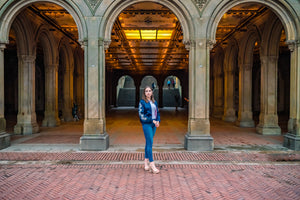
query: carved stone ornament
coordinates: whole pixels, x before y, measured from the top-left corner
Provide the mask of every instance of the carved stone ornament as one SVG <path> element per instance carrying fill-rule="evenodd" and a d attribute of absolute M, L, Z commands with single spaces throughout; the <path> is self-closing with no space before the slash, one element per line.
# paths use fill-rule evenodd
<path fill-rule="evenodd" d="M 92 13 L 95 14 L 95 12 L 98 7 L 102 1 L 103 0 L 85 0 L 86 3 L 89 7 Z"/>
<path fill-rule="evenodd" d="M 294 40 L 290 40 L 286 41 L 286 43 L 288 46 L 291 52 L 293 52 L 295 49 L 296 45 L 296 41 Z"/>
<path fill-rule="evenodd" d="M 209 0 L 193 0 L 197 6 L 198 6 L 201 11 L 205 5 L 208 1 Z"/>

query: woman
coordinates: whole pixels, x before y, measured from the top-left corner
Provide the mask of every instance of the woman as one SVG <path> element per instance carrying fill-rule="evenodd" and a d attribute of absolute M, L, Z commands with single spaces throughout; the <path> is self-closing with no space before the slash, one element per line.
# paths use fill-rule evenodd
<path fill-rule="evenodd" d="M 152 151 L 153 139 L 157 127 L 159 127 L 160 121 L 160 116 L 158 108 L 157 103 L 154 99 L 153 92 L 150 86 L 146 86 L 143 93 L 142 98 L 142 99 L 139 104 L 139 114 L 140 120 L 142 124 L 143 129 L 146 142 L 145 149 L 145 171 L 150 170 L 150 172 L 155 173 L 159 173 L 159 171 L 155 166 L 153 159 Z"/>

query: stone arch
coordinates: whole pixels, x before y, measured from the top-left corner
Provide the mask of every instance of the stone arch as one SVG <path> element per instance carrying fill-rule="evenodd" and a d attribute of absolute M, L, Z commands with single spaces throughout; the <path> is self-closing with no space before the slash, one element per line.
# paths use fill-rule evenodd
<path fill-rule="evenodd" d="M 149 2 L 158 3 L 163 5 L 170 9 L 177 17 L 182 27 L 183 33 L 183 43 L 187 42 L 195 37 L 195 24 L 193 24 L 192 15 L 199 15 L 199 11 L 192 2 L 186 1 L 184 5 L 177 0 L 171 2 L 167 0 L 162 0 L 158 2 L 155 0 L 147 0 Z M 111 33 L 113 26 L 114 22 L 118 16 L 124 9 L 133 4 L 144 2 L 145 0 L 115 0 L 112 4 L 108 5 L 106 9 L 102 20 L 100 26 L 99 34 L 99 38 L 104 38 L 105 41 L 111 41 Z M 96 15 L 102 11 L 102 9 L 97 9 Z"/>
<path fill-rule="evenodd" d="M 116 98 L 117 106 L 135 106 L 136 102 L 136 89 L 135 82 L 132 76 L 124 74 L 123 75 L 118 77 L 117 80 L 118 80 L 118 84 L 116 88 Z"/>
<path fill-rule="evenodd" d="M 60 75 L 62 79 L 59 80 L 59 84 L 63 84 L 63 86 L 59 86 L 63 88 L 60 91 L 59 96 L 60 102 L 62 97 L 60 95 L 64 94 L 63 95 L 63 100 L 60 104 L 60 108 L 62 108 L 62 114 L 65 121 L 71 121 L 73 120 L 72 113 L 73 95 L 73 80 L 74 62 L 74 58 L 73 51 L 68 43 L 68 39 L 66 38 L 62 38 L 59 45 L 60 59 L 60 64 L 65 67 L 62 70 L 60 67 L 62 66 L 59 66 L 59 77 Z"/>
<path fill-rule="evenodd" d="M 22 19 L 22 22 L 19 17 L 17 18 L 16 19 L 12 25 L 12 29 L 13 28 L 16 35 L 17 51 L 19 56 L 20 55 L 28 55 L 35 56 L 36 54 L 36 43 L 35 43 L 32 30 L 33 30 L 33 28 L 29 28 L 27 27 L 32 27 L 29 21 L 26 17 L 27 16 L 22 16 L 24 14 L 21 14 Z"/>
<path fill-rule="evenodd" d="M 163 92 L 162 97 L 163 97 L 162 101 L 163 107 L 176 107 L 177 110 L 177 107 L 181 106 L 182 102 L 182 86 L 181 84 L 182 82 L 178 76 L 174 75 L 169 75 L 165 77 L 164 76 L 163 85 L 160 87 L 163 87 Z M 167 83 L 169 79 L 170 81 L 170 90 Z M 173 78 L 174 83 L 173 85 L 172 80 Z"/>
<path fill-rule="evenodd" d="M 264 30 L 262 38 L 261 47 L 261 55 L 268 56 L 266 55 L 274 56 L 278 56 L 279 52 L 279 45 L 281 33 L 282 28 L 283 28 L 281 23 L 278 18 L 274 17 L 268 22 Z"/>
<path fill-rule="evenodd" d="M 239 65 L 244 64 L 251 64 L 252 66 L 253 60 L 253 51 L 255 47 L 255 43 L 260 46 L 261 42 L 261 38 L 257 31 L 253 27 L 239 42 L 240 49 L 239 54 Z"/>
<path fill-rule="evenodd" d="M 65 9 L 70 13 L 74 20 L 78 28 L 78 33 L 79 41 L 84 41 L 84 38 L 88 37 L 87 36 L 87 28 L 86 23 L 84 19 L 84 17 L 77 5 L 71 1 L 57 0 L 29 0 L 25 1 L 10 1 L 12 2 L 6 4 L 2 12 L 4 13 L 1 16 L 0 21 L 3 23 L 0 23 L 0 42 L 7 43 L 9 42 L 8 37 L 9 39 L 9 31 L 12 24 L 17 15 L 25 8 L 30 5 L 37 2 L 48 2 L 59 5 Z"/>
<path fill-rule="evenodd" d="M 221 19 L 226 11 L 235 6 L 240 4 L 247 3 L 258 3 L 266 6 L 270 8 L 279 18 L 284 26 L 287 36 L 287 41 L 292 41 L 296 40 L 300 36 L 296 33 L 299 33 L 300 25 L 299 21 L 295 21 L 298 17 L 291 5 L 287 4 L 281 4 L 278 2 L 274 1 L 252 0 L 251 1 L 245 0 L 225 0 L 223 1 L 213 0 L 208 3 L 203 15 L 210 16 L 208 21 L 207 28 L 207 38 L 212 41 L 216 41 L 215 39 L 216 35 L 217 27 Z M 209 12 L 212 11 L 212 13 Z"/>
<path fill-rule="evenodd" d="M 35 39 L 36 43 L 39 39 L 40 40 L 43 48 L 44 54 L 48 56 L 43 57 L 45 58 L 45 64 L 56 64 L 58 61 L 58 57 L 57 53 L 58 49 L 57 42 L 54 37 L 49 30 L 46 25 L 41 25 L 38 29 L 37 33 L 35 37 Z"/>

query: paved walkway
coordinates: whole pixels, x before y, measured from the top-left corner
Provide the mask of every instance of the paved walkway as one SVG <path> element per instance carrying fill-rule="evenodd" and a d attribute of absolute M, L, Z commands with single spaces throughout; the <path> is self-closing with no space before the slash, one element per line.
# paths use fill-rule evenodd
<path fill-rule="evenodd" d="M 72 200 L 101 199 L 160 199 L 185 199 L 227 199 L 242 200 L 265 199 L 276 200 L 289 199 L 293 200 L 300 199 L 300 152 L 293 151 L 282 147 L 283 135 L 275 136 L 263 136 L 255 133 L 255 128 L 240 128 L 231 123 L 226 123 L 220 120 L 211 119 L 211 132 L 215 145 L 214 152 L 189 152 L 183 149 L 184 136 L 187 130 L 187 116 L 185 110 L 175 111 L 162 108 L 161 113 L 163 121 L 154 138 L 154 159 L 161 172 L 157 174 L 152 174 L 143 170 L 144 146 L 144 139 L 136 110 L 120 109 L 113 109 L 107 116 L 107 131 L 110 137 L 110 147 L 107 151 L 99 152 L 90 152 L 80 151 L 78 147 L 79 139 L 82 135 L 82 121 L 65 123 L 58 127 L 53 128 L 41 127 L 41 133 L 26 136 L 12 135 L 12 145 L 8 148 L 0 150 L 0 199 L 10 200 L 28 199 L 32 200 L 39 199 L 68 199 Z"/>
<path fill-rule="evenodd" d="M 143 153 L 107 152 L 67 152 L 63 153 L 9 152 L 0 152 L 0 199 L 73 199 L 150 199 L 234 199 L 238 200 L 247 199 L 279 199 L 300 199 L 300 155 L 294 152 L 290 153 L 285 152 L 277 153 L 251 153 L 247 152 L 215 153 L 173 152 L 155 153 L 154 157 L 161 172 L 157 174 L 152 174 L 143 170 Z"/>

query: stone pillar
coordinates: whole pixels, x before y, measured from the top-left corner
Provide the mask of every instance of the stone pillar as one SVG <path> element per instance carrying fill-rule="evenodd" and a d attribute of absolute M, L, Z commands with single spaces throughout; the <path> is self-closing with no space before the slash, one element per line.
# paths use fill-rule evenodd
<path fill-rule="evenodd" d="M 215 61 L 215 65 L 213 69 L 214 69 L 214 100 L 213 113 L 213 117 L 221 119 L 224 113 L 223 100 L 223 87 L 224 89 L 223 81 L 223 77 L 222 70 L 223 66 L 219 66 L 217 65 L 221 62 Z M 216 58 L 219 59 L 221 58 Z"/>
<path fill-rule="evenodd" d="M 63 89 L 64 95 L 64 101 L 63 99 L 64 104 L 62 114 L 63 112 L 63 117 L 64 121 L 68 122 L 69 121 L 73 121 L 72 111 L 73 95 L 73 70 L 69 67 L 71 66 L 66 66 L 66 68 L 64 72 L 64 79 L 63 83 L 64 83 Z"/>
<path fill-rule="evenodd" d="M 163 85 L 162 83 L 160 87 L 158 87 L 159 91 L 158 93 L 159 99 L 159 105 L 158 106 L 162 108 L 163 108 Z"/>
<path fill-rule="evenodd" d="M 192 151 L 206 151 L 213 150 L 214 146 L 213 139 L 210 134 L 209 109 L 209 60 L 210 50 L 213 44 L 209 43 L 207 46 L 206 38 L 198 41 L 190 41 L 186 43 L 187 49 L 189 49 L 189 111 L 188 128 L 188 132 L 185 136 L 185 140 L 184 145 L 185 149 Z"/>
<path fill-rule="evenodd" d="M 300 150 L 300 42 L 292 41 L 288 41 L 289 46 L 291 53 L 291 68 L 290 75 L 291 73 L 290 80 L 290 118 L 288 122 L 288 134 L 284 135 L 284 143 L 283 145 L 288 148 L 298 151 Z"/>
<path fill-rule="evenodd" d="M 237 126 L 244 127 L 254 127 L 255 125 L 253 118 L 252 107 L 252 64 L 240 64 L 239 69 L 239 105 L 238 118 L 237 123 L 236 121 Z"/>
<path fill-rule="evenodd" d="M 261 56 L 261 106 L 258 126 L 256 128 L 257 132 L 264 135 L 281 135 L 281 130 L 278 124 L 277 105 L 277 78 L 278 74 L 277 70 L 278 58 L 277 56 Z"/>
<path fill-rule="evenodd" d="M 0 44 L 0 149 L 2 149 L 8 147 L 10 144 L 10 134 L 7 134 L 6 131 L 6 122 L 4 114 L 5 99 L 4 92 L 4 54 L 5 44 Z"/>
<path fill-rule="evenodd" d="M 104 150 L 108 149 L 109 145 L 109 137 L 106 132 L 105 123 L 105 48 L 108 48 L 110 42 L 105 42 L 102 38 L 98 39 L 91 30 L 91 35 L 89 38 L 88 42 L 84 42 L 85 64 L 85 110 L 84 131 L 84 135 L 80 139 L 80 150 Z M 97 19 L 91 18 L 89 22 L 91 25 L 96 27 Z"/>
<path fill-rule="evenodd" d="M 39 127 L 36 120 L 35 103 L 35 56 L 31 55 L 18 55 L 18 108 L 17 123 L 14 128 L 14 132 L 17 134 L 25 134 L 23 135 L 31 134 L 39 132 Z"/>
<path fill-rule="evenodd" d="M 47 65 L 45 68 L 45 102 L 46 100 L 45 105 L 44 119 L 42 123 L 42 126 L 54 127 L 60 125 L 60 121 L 58 117 L 58 64 L 53 64 L 51 65 Z"/>
<path fill-rule="evenodd" d="M 139 107 L 140 95 L 140 84 L 136 82 L 136 94 L 135 107 L 138 108 Z"/>
<path fill-rule="evenodd" d="M 225 71 L 224 90 L 224 114 L 222 118 L 224 121 L 228 122 L 232 122 L 236 121 L 236 118 L 234 106 L 234 70 L 230 67 L 225 69 L 224 73 Z"/>

